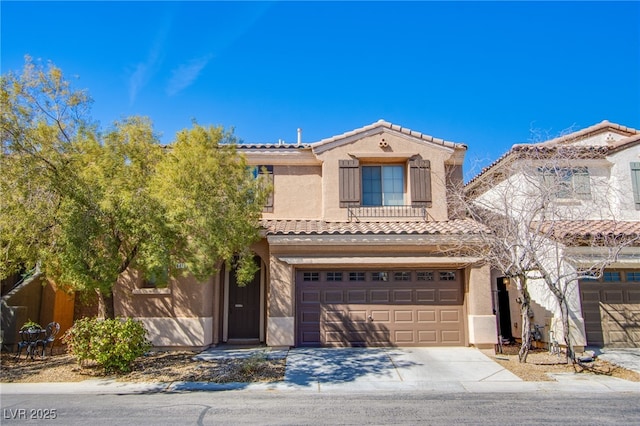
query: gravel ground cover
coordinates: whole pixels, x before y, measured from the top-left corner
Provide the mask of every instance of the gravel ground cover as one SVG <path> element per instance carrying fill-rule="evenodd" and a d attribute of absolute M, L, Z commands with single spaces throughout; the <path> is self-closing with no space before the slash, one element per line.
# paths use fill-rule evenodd
<path fill-rule="evenodd" d="M 612 364 L 606 361 L 597 358 L 592 362 L 587 362 L 574 365 L 566 363 L 566 356 L 564 352 L 559 355 L 551 354 L 545 349 L 532 349 L 529 353 L 526 363 L 520 363 L 518 359 L 519 345 L 507 345 L 502 347 L 502 353 L 496 353 L 492 350 L 483 351 L 487 356 L 501 365 L 525 381 L 553 381 L 555 380 L 546 373 L 574 373 L 606 375 L 640 383 L 640 374 Z"/>
<path fill-rule="evenodd" d="M 3 352 L 1 358 L 0 382 L 28 383 L 45 382 L 74 382 L 97 378 L 114 378 L 121 381 L 138 382 L 160 382 L 189 381 L 222 383 L 233 382 L 269 382 L 283 380 L 286 363 L 284 359 L 274 360 L 258 357 L 212 361 L 193 360 L 199 352 L 182 351 L 160 352 L 152 352 L 145 356 L 139 358 L 133 363 L 131 372 L 117 375 L 105 375 L 102 369 L 94 364 L 87 363 L 79 366 L 74 357 L 60 349 L 53 356 L 42 359 L 36 356 L 33 361 L 22 356 L 20 360 L 15 360 L 13 354 Z"/>
<path fill-rule="evenodd" d="M 64 351 L 63 346 L 54 349 L 54 356 L 49 356 L 44 359 L 37 357 L 33 361 L 22 357 L 15 361 L 13 353 L 1 353 L 0 382 L 8 383 L 63 382 L 74 382 L 96 378 L 114 378 L 121 381 L 140 382 L 160 382 L 189 381 L 222 383 L 233 382 L 270 382 L 283 380 L 286 366 L 286 359 L 269 359 L 259 356 L 246 359 L 234 359 L 211 361 L 194 360 L 196 352 L 184 351 L 152 352 L 135 361 L 131 372 L 117 375 L 105 375 L 101 368 L 91 364 L 78 365 L 74 357 Z M 519 345 L 503 346 L 503 353 L 496 353 L 492 350 L 483 351 L 487 356 L 526 381 L 554 381 L 547 373 L 559 373 L 574 372 L 584 374 L 602 374 L 636 382 L 640 382 L 640 374 L 611 364 L 603 360 L 597 359 L 593 362 L 575 366 L 564 363 L 564 355 L 550 355 L 547 350 L 535 349 L 530 352 L 526 363 L 520 363 L 517 356 Z"/>

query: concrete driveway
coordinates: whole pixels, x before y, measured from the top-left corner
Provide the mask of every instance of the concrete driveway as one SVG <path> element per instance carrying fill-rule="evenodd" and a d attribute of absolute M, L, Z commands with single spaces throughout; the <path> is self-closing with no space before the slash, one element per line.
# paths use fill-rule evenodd
<path fill-rule="evenodd" d="M 602 359 L 630 370 L 640 373 L 640 348 L 587 348 L 590 350 L 594 351 L 598 358 Z"/>
<path fill-rule="evenodd" d="M 464 382 L 480 382 L 497 384 L 507 382 L 521 382 L 521 379 L 511 373 L 476 349 L 461 347 L 450 348 L 295 348 L 290 350 L 287 357 L 287 367 L 284 382 L 291 386 L 310 387 L 321 387 L 327 391 L 335 386 L 342 389 L 346 387 L 360 390 L 367 389 L 392 389 L 397 387 L 426 389 L 436 386 L 440 388 L 447 383 L 454 387 Z"/>

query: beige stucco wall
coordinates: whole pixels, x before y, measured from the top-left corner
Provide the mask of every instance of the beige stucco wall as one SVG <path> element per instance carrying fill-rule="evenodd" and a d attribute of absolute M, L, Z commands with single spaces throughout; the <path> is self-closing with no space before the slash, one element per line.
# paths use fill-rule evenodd
<path fill-rule="evenodd" d="M 294 271 L 292 266 L 282 261 L 275 255 L 269 256 L 269 277 L 267 295 L 267 322 L 266 343 L 270 346 L 295 346 L 295 336 L 294 311 L 295 289 Z"/>
<path fill-rule="evenodd" d="M 150 339 L 155 346 L 164 347 L 168 346 L 177 347 L 204 347 L 214 343 L 214 339 L 220 338 L 218 331 L 214 326 L 214 310 L 219 292 L 214 292 L 214 285 L 217 281 L 217 277 L 212 277 L 204 282 L 198 282 L 194 277 L 184 277 L 170 280 L 169 285 L 165 288 L 142 288 L 142 278 L 137 271 L 131 269 L 124 272 L 114 288 L 114 304 L 116 316 L 134 317 L 142 321 L 148 329 Z"/>
<path fill-rule="evenodd" d="M 484 264 L 482 265 L 475 265 L 468 268 L 468 282 L 466 300 L 467 300 L 468 320 L 468 328 L 469 344 L 479 347 L 493 347 L 497 342 L 497 330 L 496 317 L 493 312 L 493 304 L 491 298 L 492 293 L 491 282 L 491 274 L 489 265 Z"/>
<path fill-rule="evenodd" d="M 268 219 L 272 218 L 285 219 L 318 219 L 322 210 L 322 166 L 292 165 L 274 165 L 274 199 L 273 212 L 264 212 L 263 218 Z"/>
<path fill-rule="evenodd" d="M 324 202 L 322 214 L 323 219 L 336 221 L 347 220 L 347 208 L 340 208 L 339 197 L 339 160 L 358 159 L 361 164 L 404 164 L 407 168 L 405 175 L 405 204 L 410 204 L 410 184 L 408 177 L 408 162 L 410 158 L 418 155 L 431 162 L 432 207 L 428 208 L 428 214 L 432 220 L 447 220 L 446 183 L 445 162 L 451 159 L 453 149 L 417 140 L 405 135 L 398 135 L 394 133 L 384 132 L 366 136 L 353 141 L 319 153 L 318 157 L 323 163 L 322 195 Z M 382 138 L 388 146 L 383 148 L 378 145 Z"/>
<path fill-rule="evenodd" d="M 211 302 L 213 298 L 213 277 L 205 282 L 199 282 L 191 276 L 171 279 L 166 288 L 142 288 L 142 279 L 137 271 L 131 269 L 123 273 L 114 289 L 116 315 L 138 317 L 203 317 L 212 316 L 213 308 Z"/>
<path fill-rule="evenodd" d="M 142 321 L 149 333 L 149 337 L 154 347 L 161 348 L 205 348 L 214 343 L 212 339 L 214 323 L 212 317 L 139 317 L 138 319 Z"/>

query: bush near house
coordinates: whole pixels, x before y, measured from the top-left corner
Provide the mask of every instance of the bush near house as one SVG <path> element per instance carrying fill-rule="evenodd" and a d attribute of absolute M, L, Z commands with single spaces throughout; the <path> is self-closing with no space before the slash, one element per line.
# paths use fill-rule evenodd
<path fill-rule="evenodd" d="M 147 337 L 147 331 L 141 322 L 130 318 L 126 319 L 118 318 L 112 319 L 82 318 L 74 323 L 73 327 L 67 331 L 62 340 L 68 345 L 68 350 L 75 356 L 80 364 L 87 360 L 92 361 L 103 367 L 106 373 L 121 372 L 129 372 L 133 361 L 151 348 L 151 344 Z"/>

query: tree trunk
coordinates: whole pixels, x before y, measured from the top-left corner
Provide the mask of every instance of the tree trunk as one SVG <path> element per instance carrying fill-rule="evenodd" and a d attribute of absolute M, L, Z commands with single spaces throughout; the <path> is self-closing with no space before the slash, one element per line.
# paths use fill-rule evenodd
<path fill-rule="evenodd" d="M 559 302 L 560 302 L 561 313 L 563 328 L 563 332 L 564 342 L 566 346 L 566 360 L 567 364 L 570 362 L 575 364 L 575 354 L 573 350 L 570 334 L 570 330 L 569 313 L 566 298 L 562 298 Z"/>
<path fill-rule="evenodd" d="M 115 312 L 114 303 L 113 292 L 111 291 L 107 294 L 102 293 L 99 289 L 95 289 L 98 299 L 98 318 L 105 319 L 111 319 L 115 318 Z"/>
<path fill-rule="evenodd" d="M 531 298 L 525 285 L 523 285 L 521 289 L 522 303 L 521 307 L 522 325 L 522 331 L 521 338 L 522 336 L 521 347 L 518 355 L 519 357 L 519 362 L 526 363 L 527 358 L 531 344 L 532 335 L 531 334 L 531 324 L 529 315 Z"/>

